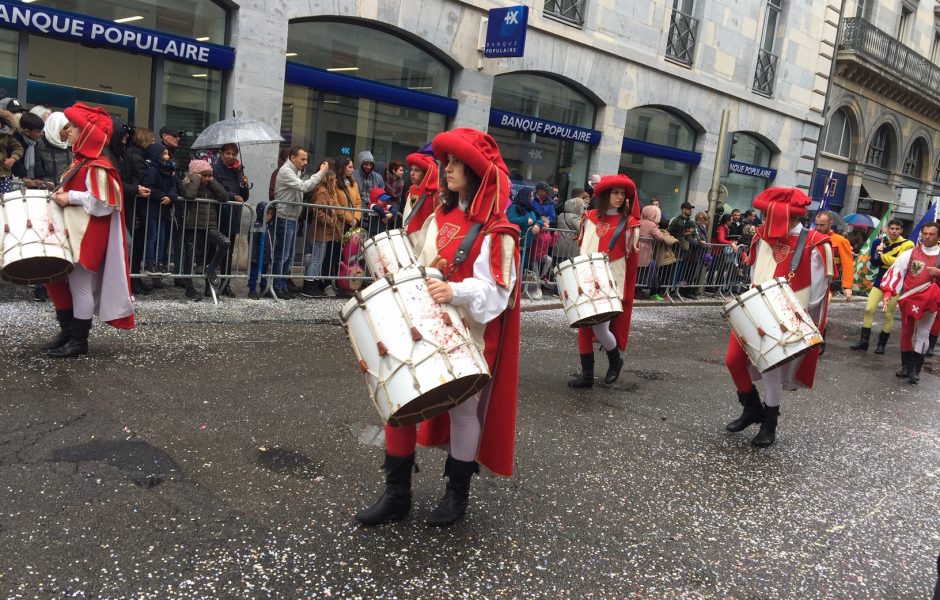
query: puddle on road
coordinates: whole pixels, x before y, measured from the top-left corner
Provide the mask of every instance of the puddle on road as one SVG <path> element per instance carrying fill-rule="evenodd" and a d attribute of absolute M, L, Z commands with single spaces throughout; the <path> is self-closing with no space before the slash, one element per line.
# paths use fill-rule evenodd
<path fill-rule="evenodd" d="M 118 469 L 127 476 L 130 481 L 141 488 L 150 489 L 159 485 L 167 480 L 180 480 L 182 475 L 179 465 L 164 451 L 143 441 L 135 440 L 100 440 L 72 446 L 53 451 L 51 461 L 56 462 L 69 462 L 78 464 L 84 462 L 102 462 Z"/>
<path fill-rule="evenodd" d="M 385 447 L 384 428 L 372 425 L 356 424 L 351 424 L 349 428 L 353 436 L 359 443 L 384 449 Z"/>
<path fill-rule="evenodd" d="M 255 451 L 254 462 L 259 466 L 276 473 L 283 474 L 305 480 L 313 480 L 322 475 L 320 471 L 320 465 L 308 456 L 298 451 L 277 447 L 260 448 Z"/>

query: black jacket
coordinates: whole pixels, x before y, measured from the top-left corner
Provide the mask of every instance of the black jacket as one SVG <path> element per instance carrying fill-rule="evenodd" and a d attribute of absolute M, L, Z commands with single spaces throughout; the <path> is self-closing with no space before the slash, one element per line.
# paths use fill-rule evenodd
<path fill-rule="evenodd" d="M 44 137 L 39 140 L 36 149 L 35 178 L 47 182 L 58 184 L 61 177 L 73 160 L 73 154 L 69 148 L 61 149 L 49 143 L 47 139 Z"/>

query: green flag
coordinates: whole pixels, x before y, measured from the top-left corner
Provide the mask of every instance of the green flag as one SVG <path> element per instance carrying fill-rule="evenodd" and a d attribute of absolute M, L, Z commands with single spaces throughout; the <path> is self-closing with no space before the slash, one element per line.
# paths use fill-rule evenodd
<path fill-rule="evenodd" d="M 887 234 L 887 223 L 892 219 L 892 207 L 889 205 L 888 209 L 878 225 L 872 229 L 872 232 L 860 250 L 855 265 L 854 291 L 864 294 L 870 292 L 873 287 L 873 282 L 877 272 L 877 268 L 872 267 L 870 263 L 871 248 L 875 240 L 878 236 Z"/>

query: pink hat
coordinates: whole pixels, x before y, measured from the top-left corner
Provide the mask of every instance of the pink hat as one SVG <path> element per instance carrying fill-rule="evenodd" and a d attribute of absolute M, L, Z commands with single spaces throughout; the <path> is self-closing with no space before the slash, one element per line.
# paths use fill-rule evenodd
<path fill-rule="evenodd" d="M 190 161 L 189 166 L 189 174 L 201 174 L 207 172 L 212 172 L 212 168 L 210 164 L 207 160 L 195 159 Z"/>

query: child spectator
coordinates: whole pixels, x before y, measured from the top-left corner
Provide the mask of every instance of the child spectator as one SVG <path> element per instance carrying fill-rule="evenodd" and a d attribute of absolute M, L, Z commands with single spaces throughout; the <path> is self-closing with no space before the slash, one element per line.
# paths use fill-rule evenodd
<path fill-rule="evenodd" d="M 144 271 L 151 276 L 151 285 L 155 288 L 163 288 L 159 275 L 168 274 L 167 264 L 167 244 L 171 220 L 171 206 L 179 195 L 179 182 L 176 175 L 177 167 L 170 155 L 170 150 L 161 144 L 152 144 L 147 151 L 147 169 L 142 185 L 151 190 L 145 215 L 145 232 Z"/>
<path fill-rule="evenodd" d="M 370 191 L 370 201 L 368 207 L 376 214 L 370 215 L 368 226 L 368 233 L 370 237 L 391 228 L 390 223 L 394 223 L 399 213 L 398 207 L 393 198 L 386 193 L 382 189 L 374 188 Z"/>
<path fill-rule="evenodd" d="M 252 250 L 248 281 L 248 298 L 253 299 L 259 299 L 268 286 L 268 279 L 266 275 L 270 273 L 271 258 L 273 254 L 273 237 L 274 233 L 272 225 L 275 213 L 275 206 L 265 202 L 259 202 L 256 208 L 256 219 L 252 226 L 251 243 Z"/>

